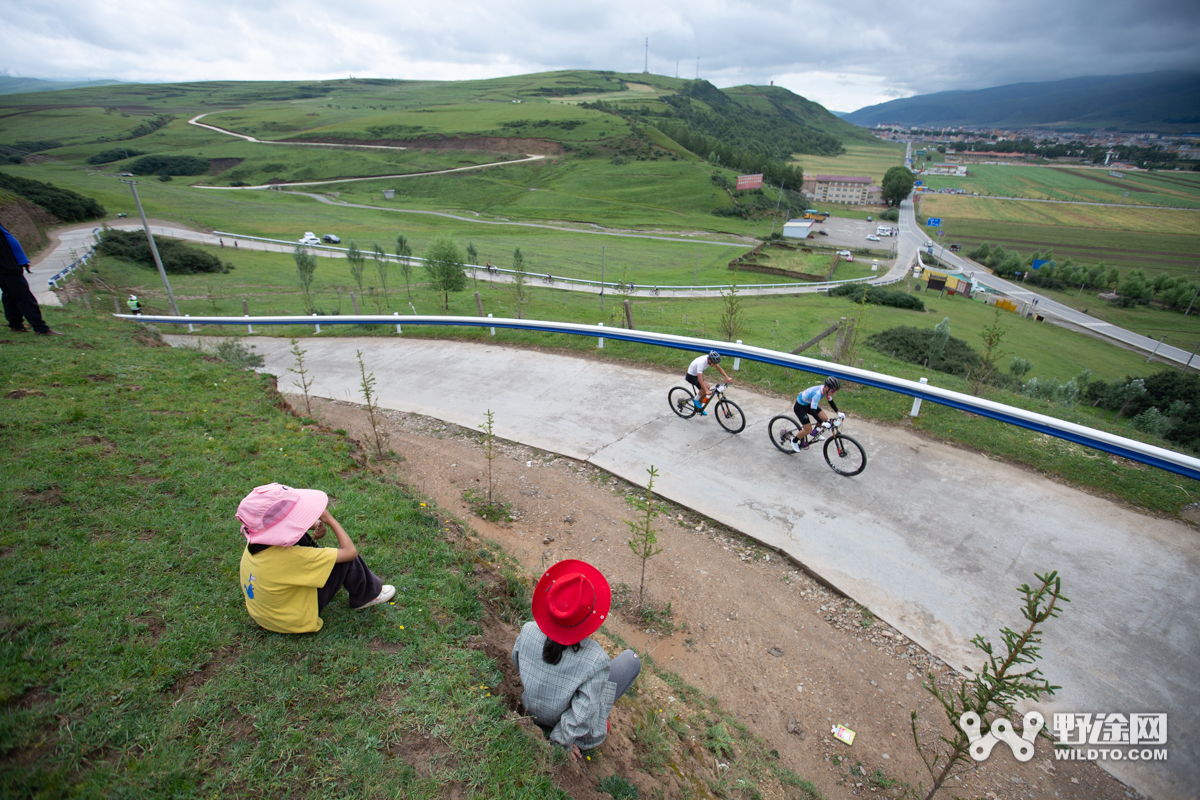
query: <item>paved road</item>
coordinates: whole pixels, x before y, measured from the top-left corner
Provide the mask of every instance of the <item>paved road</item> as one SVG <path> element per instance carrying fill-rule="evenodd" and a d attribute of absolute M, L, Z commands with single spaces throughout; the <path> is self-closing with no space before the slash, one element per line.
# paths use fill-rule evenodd
<path fill-rule="evenodd" d="M 1185 523 L 1145 516 L 1002 463 L 915 436 L 906 430 L 851 420 L 846 430 L 864 445 L 871 459 L 864 474 L 851 480 L 834 475 L 816 451 L 786 457 L 768 443 L 764 424 L 789 404 L 735 387 L 730 396 L 747 412 L 748 428 L 736 437 L 723 432 L 712 418 L 680 420 L 667 408 L 666 391 L 682 377 L 581 358 L 470 343 L 314 337 L 304 341 L 317 395 L 354 401 L 359 379 L 353 351 L 363 349 L 383 406 L 427 415 L 473 428 L 493 409 L 499 435 L 597 465 L 641 486 L 651 463 L 662 472 L 656 486 L 661 494 L 788 553 L 956 668 L 981 663 L 968 641 L 979 632 L 996 641 L 998 628 L 1020 624 L 1017 586 L 1049 568 L 1061 571 L 1070 603 L 1063 617 L 1046 627 L 1043 668 L 1051 681 L 1066 687 L 1042 712 L 1168 712 L 1170 761 L 1147 766 L 1125 762 L 1107 767 L 1136 788 L 1163 800 L 1195 797 L 1200 783 L 1200 538 Z M 282 339 L 250 338 L 286 391 L 290 384 L 288 342 Z M 581 407 L 579 397 L 606 397 L 601 407 Z M 852 394 L 842 406 L 854 410 Z"/>

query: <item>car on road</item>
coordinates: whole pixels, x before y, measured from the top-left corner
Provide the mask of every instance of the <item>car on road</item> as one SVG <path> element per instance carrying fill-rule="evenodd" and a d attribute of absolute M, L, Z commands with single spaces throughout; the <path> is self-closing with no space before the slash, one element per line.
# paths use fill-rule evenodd
<path fill-rule="evenodd" d="M 926 240 L 922 246 L 925 248 L 931 248 L 934 246 L 932 241 L 931 241 Z"/>
<path fill-rule="evenodd" d="M 322 242 L 329 244 L 337 244 L 341 242 L 340 237 L 334 234 L 326 234 L 321 237 Z"/>
<path fill-rule="evenodd" d="M 870 241 L 878 242 L 881 241 L 879 236 L 873 234 L 869 234 L 866 238 Z"/>
<path fill-rule="evenodd" d="M 312 232 L 305 232 L 304 236 L 298 240 L 298 244 L 309 245 L 317 245 L 321 244 L 321 240 Z"/>
<path fill-rule="evenodd" d="M 842 258 L 849 262 L 853 262 L 854 258 L 852 253 L 848 250 L 842 250 L 837 252 L 837 255 Z"/>
<path fill-rule="evenodd" d="M 827 236 L 829 235 L 827 231 L 822 229 L 819 229 L 815 232 L 819 235 L 823 236 Z"/>

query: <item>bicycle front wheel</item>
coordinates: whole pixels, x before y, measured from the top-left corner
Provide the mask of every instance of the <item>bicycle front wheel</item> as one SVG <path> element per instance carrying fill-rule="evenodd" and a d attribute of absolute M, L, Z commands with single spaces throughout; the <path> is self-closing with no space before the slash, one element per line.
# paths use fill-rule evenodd
<path fill-rule="evenodd" d="M 791 442 L 801 436 L 801 427 L 795 419 L 787 415 L 779 415 L 769 420 L 768 431 L 769 437 L 777 449 L 791 456 L 794 452 Z"/>
<path fill-rule="evenodd" d="M 683 418 L 690 418 L 696 414 L 696 410 L 693 401 L 693 393 L 688 389 L 681 386 L 675 386 L 669 392 L 669 403 L 673 411 L 679 416 Z"/>
<path fill-rule="evenodd" d="M 838 433 L 828 439 L 825 443 L 823 450 L 825 459 L 831 468 L 839 474 L 848 477 L 860 474 L 865 468 L 867 461 L 865 452 L 859 443 L 851 437 Z"/>
<path fill-rule="evenodd" d="M 721 426 L 729 432 L 735 434 L 741 432 L 745 426 L 745 418 L 741 409 L 734 403 L 723 397 L 716 404 L 716 417 Z"/>

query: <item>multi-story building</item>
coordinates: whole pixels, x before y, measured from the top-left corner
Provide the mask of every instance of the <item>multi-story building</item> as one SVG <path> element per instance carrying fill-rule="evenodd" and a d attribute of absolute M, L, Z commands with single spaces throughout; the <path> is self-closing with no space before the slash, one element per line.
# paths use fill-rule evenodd
<path fill-rule="evenodd" d="M 873 183 L 872 178 L 868 177 L 829 175 L 811 175 L 813 186 L 813 197 L 815 202 L 826 202 L 850 204 L 866 204 L 868 200 L 868 192 Z M 809 182 L 806 177 L 805 183 Z"/>

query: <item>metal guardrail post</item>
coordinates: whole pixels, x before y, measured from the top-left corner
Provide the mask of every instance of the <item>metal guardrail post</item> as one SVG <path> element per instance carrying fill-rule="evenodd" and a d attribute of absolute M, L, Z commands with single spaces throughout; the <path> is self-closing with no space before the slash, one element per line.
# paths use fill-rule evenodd
<path fill-rule="evenodd" d="M 397 322 L 396 327 L 396 331 L 398 334 L 402 333 L 401 324 Z M 392 316 L 398 317 L 398 312 L 394 312 Z"/>
<path fill-rule="evenodd" d="M 918 416 L 922 401 L 922 400 L 919 396 L 914 398 L 914 401 L 910 413 L 910 417 L 916 418 Z M 919 381 L 921 385 L 927 385 L 929 380 L 925 377 L 921 377 Z"/>
<path fill-rule="evenodd" d="M 321 327 L 319 323 L 315 323 L 315 333 L 320 335 L 321 331 Z M 313 318 L 319 316 L 315 313 L 312 314 Z"/>
<path fill-rule="evenodd" d="M 740 371 L 740 357 L 735 356 L 733 366 L 734 371 Z M 742 340 L 735 340 L 738 345 L 742 344 Z"/>
<path fill-rule="evenodd" d="M 604 345 L 604 337 L 598 337 L 598 349 L 603 349 Z M 600 328 L 604 327 L 604 324 L 602 322 L 597 324 Z"/>
<path fill-rule="evenodd" d="M 494 327 L 490 327 L 490 335 L 494 337 L 495 335 L 495 329 Z M 493 314 L 488 312 L 487 316 L 489 319 L 493 318 Z"/>

